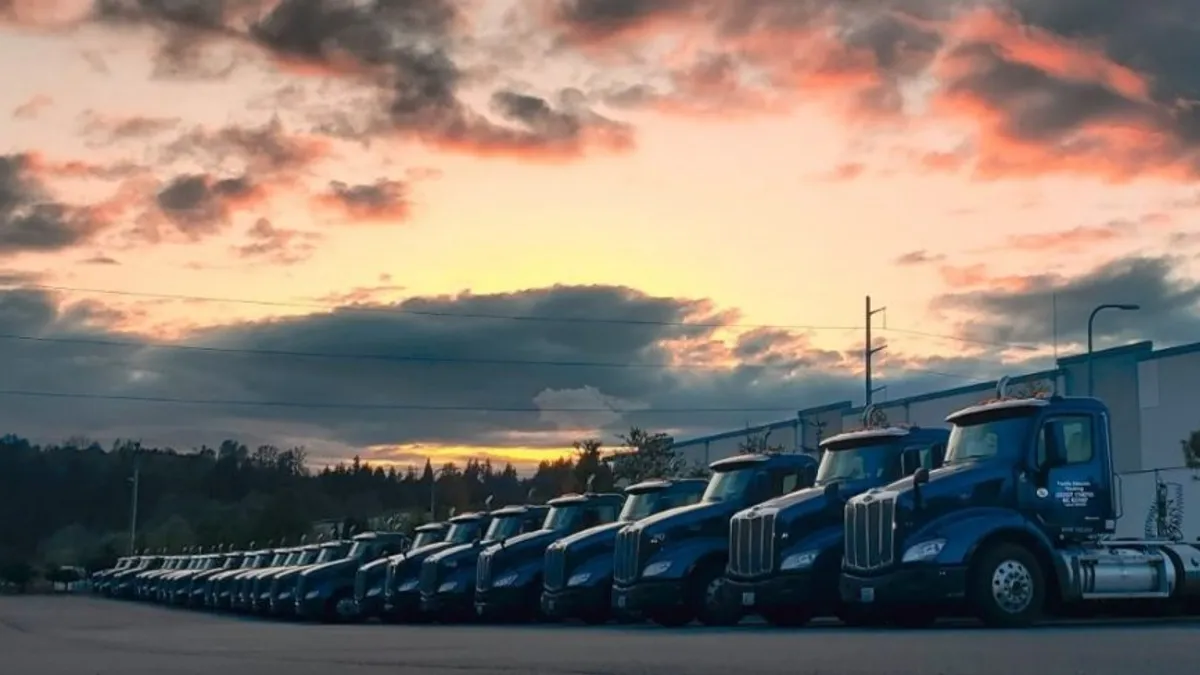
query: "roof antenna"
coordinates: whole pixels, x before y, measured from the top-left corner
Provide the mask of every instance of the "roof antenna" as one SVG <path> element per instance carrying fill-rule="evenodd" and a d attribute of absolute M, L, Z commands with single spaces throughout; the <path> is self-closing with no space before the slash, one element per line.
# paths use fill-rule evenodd
<path fill-rule="evenodd" d="M 592 494 L 593 492 L 593 487 L 596 479 L 596 475 L 592 473 L 587 480 L 585 489 L 587 493 Z"/>
<path fill-rule="evenodd" d="M 490 511 L 492 504 L 494 500 L 494 495 L 490 495 L 484 500 L 485 511 Z"/>

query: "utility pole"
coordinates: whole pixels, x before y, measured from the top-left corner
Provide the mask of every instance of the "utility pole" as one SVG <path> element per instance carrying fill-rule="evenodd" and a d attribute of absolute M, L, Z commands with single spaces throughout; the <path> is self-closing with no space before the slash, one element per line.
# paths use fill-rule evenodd
<path fill-rule="evenodd" d="M 131 515 L 129 533 L 129 555 L 136 555 L 136 541 L 138 517 L 139 496 L 140 488 L 140 457 L 135 450 L 133 476 L 129 479 L 132 485 L 131 506 Z"/>
<path fill-rule="evenodd" d="M 867 295 L 865 301 L 865 340 L 864 355 L 865 377 L 865 405 L 872 405 L 874 394 L 886 387 L 873 387 L 873 356 L 886 348 L 886 343 L 877 347 L 873 345 L 872 330 L 873 317 L 877 314 L 886 311 L 886 307 L 872 308 L 871 296 Z"/>

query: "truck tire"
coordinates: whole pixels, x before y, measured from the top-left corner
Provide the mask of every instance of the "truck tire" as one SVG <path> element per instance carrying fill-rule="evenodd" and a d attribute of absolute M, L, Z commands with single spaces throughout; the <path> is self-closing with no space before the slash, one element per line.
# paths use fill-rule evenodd
<path fill-rule="evenodd" d="M 724 581 L 724 564 L 710 563 L 697 570 L 691 582 L 692 600 L 696 615 L 702 624 L 712 627 L 737 625 L 744 616 L 740 606 L 733 606 L 725 601 L 722 585 Z"/>
<path fill-rule="evenodd" d="M 1040 617 L 1046 597 L 1044 574 L 1035 556 L 1025 547 L 1010 543 L 1002 543 L 985 549 L 973 566 L 968 583 L 968 597 L 977 616 L 986 626 L 1006 628 L 1026 627 L 1034 623 Z"/>

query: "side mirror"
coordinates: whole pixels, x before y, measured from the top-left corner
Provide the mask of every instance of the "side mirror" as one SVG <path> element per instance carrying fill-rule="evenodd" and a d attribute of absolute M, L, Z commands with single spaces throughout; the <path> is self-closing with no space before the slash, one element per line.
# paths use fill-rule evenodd
<path fill-rule="evenodd" d="M 915 488 L 928 483 L 930 478 L 928 468 L 922 467 L 913 472 L 913 484 Z"/>
<path fill-rule="evenodd" d="M 825 485 L 823 493 L 824 497 L 831 508 L 842 508 L 842 502 L 839 484 L 835 481 Z"/>

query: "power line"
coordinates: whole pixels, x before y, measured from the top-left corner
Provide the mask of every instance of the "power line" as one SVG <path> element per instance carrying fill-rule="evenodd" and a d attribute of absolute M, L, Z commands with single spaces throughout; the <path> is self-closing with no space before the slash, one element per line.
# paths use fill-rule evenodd
<path fill-rule="evenodd" d="M 38 284 L 23 284 L 21 288 L 58 292 L 87 293 L 177 301 L 240 304 L 269 307 L 335 310 L 339 312 L 421 316 L 439 318 L 578 324 L 604 324 L 706 328 L 770 329 L 807 331 L 818 330 L 832 330 L 859 331 L 863 326 L 840 325 L 713 323 L 681 321 L 663 321 L 608 317 L 559 317 L 423 310 L 400 307 L 379 307 L 325 303 L 286 301 L 274 301 L 226 297 L 160 293 Z M 883 328 L 884 331 L 900 334 L 965 343 L 1030 351 L 1036 351 L 1036 346 L 992 341 L 902 328 Z"/>
<path fill-rule="evenodd" d="M 778 412 L 796 413 L 796 407 L 666 408 L 628 408 L 606 407 L 578 408 L 523 406 L 479 406 L 457 405 L 346 403 L 289 401 L 259 401 L 228 399 L 207 399 L 67 392 L 24 390 L 0 390 L 0 396 L 31 398 L 75 399 L 208 406 L 291 408 L 316 409 L 442 412 L 529 413 L 556 412 L 560 413 L 687 414 Z"/>
<path fill-rule="evenodd" d="M 41 343 L 136 349 L 151 349 L 231 355 L 246 355 L 270 357 L 298 358 L 440 364 L 455 363 L 470 365 L 497 365 L 549 367 L 640 369 L 701 370 L 719 371 L 726 369 L 719 366 L 702 366 L 682 364 L 518 359 L 463 357 L 443 357 L 409 354 L 387 355 L 248 348 L 221 347 L 142 341 L 63 337 L 36 336 L 17 334 L 0 334 L 0 340 Z M 975 379 L 968 376 L 947 372 L 905 367 L 909 371 L 920 372 L 952 378 Z M 744 366 L 768 369 L 788 369 L 789 366 L 738 364 Z"/>

